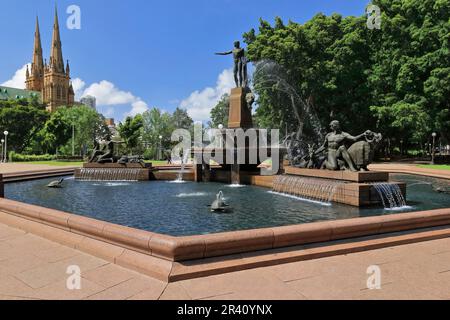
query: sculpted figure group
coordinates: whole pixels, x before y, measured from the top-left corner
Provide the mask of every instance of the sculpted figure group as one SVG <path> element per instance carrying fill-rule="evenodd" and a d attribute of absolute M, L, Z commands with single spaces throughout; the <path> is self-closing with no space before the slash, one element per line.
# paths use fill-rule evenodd
<path fill-rule="evenodd" d="M 123 156 L 119 158 L 114 156 L 114 142 L 108 136 L 102 144 L 97 140 L 94 141 L 94 148 L 91 156 L 88 163 L 101 163 L 99 164 L 112 163 L 124 164 L 131 163 L 138 163 L 145 167 L 144 159 L 140 156 Z"/>
<path fill-rule="evenodd" d="M 330 123 L 331 132 L 326 135 L 325 140 L 322 145 L 318 148 L 313 144 L 304 143 L 296 132 L 290 135 L 284 140 L 288 151 L 288 157 L 292 166 L 315 169 L 340 170 L 349 170 L 354 172 L 361 171 L 368 171 L 368 166 L 373 160 L 374 151 L 379 143 L 382 139 L 382 135 L 369 130 L 357 136 L 353 136 L 341 130 L 340 122 L 335 120 Z"/>

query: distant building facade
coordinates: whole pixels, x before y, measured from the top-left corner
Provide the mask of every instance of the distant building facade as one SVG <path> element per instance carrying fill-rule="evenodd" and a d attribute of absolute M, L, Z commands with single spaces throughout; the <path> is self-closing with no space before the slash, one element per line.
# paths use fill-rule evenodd
<path fill-rule="evenodd" d="M 27 66 L 26 75 L 26 88 L 27 90 L 41 93 L 42 102 L 47 105 L 47 110 L 51 112 L 55 112 L 59 106 L 70 106 L 74 105 L 74 91 L 70 79 L 70 68 L 68 60 L 65 66 L 62 51 L 62 46 L 57 12 L 55 8 L 55 13 L 50 58 L 49 62 L 43 60 L 43 56 L 38 17 L 36 21 L 36 28 L 34 40 L 34 46 L 33 57 L 31 67 L 31 71 Z"/>
<path fill-rule="evenodd" d="M 93 109 L 94 110 L 96 110 L 96 98 L 92 96 L 88 95 L 80 99 L 80 103 L 83 105 L 87 106 Z"/>

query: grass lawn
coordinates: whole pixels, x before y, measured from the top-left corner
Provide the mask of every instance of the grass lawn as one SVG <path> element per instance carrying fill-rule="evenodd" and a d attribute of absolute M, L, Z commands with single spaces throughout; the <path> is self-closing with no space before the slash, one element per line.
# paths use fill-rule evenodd
<path fill-rule="evenodd" d="M 431 169 L 448 170 L 450 170 L 450 165 L 418 165 L 418 167 L 422 168 Z"/>
<path fill-rule="evenodd" d="M 84 163 L 75 161 L 74 162 L 64 161 L 33 161 L 31 162 L 18 162 L 16 163 L 29 164 L 41 165 L 58 166 L 80 166 Z M 155 166 L 162 165 L 166 165 L 168 161 L 161 161 L 151 160 L 149 161 L 144 161 L 147 163 L 152 163 L 154 167 Z"/>

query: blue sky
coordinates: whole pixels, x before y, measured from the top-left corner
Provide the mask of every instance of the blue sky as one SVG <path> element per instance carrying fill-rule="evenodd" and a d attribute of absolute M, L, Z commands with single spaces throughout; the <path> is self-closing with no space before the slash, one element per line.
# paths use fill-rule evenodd
<path fill-rule="evenodd" d="M 72 74 L 79 96 L 85 94 L 97 95 L 100 103 L 98 110 L 121 121 L 126 114 L 140 112 L 155 106 L 170 112 L 180 105 L 188 109 L 195 120 L 206 120 L 209 111 L 221 94 L 228 91 L 233 84 L 230 69 L 232 62 L 231 57 L 214 56 L 213 52 L 231 50 L 234 40 L 239 40 L 244 32 L 259 26 L 259 17 L 272 22 L 277 15 L 285 21 L 305 22 L 319 12 L 330 14 L 337 12 L 344 15 L 362 15 L 368 2 L 364 0 L 316 0 L 312 1 L 292 0 L 167 0 L 163 1 L 145 0 L 79 0 L 63 1 L 56 1 L 58 6 L 64 58 L 70 60 Z M 35 16 L 39 15 L 44 57 L 48 59 L 53 21 L 54 0 L 0 0 L 0 26 L 2 42 L 0 53 L 0 84 L 15 84 L 22 81 L 22 72 L 16 72 L 31 61 L 34 32 Z M 81 30 L 70 30 L 66 27 L 67 7 L 74 4 L 81 8 Z"/>

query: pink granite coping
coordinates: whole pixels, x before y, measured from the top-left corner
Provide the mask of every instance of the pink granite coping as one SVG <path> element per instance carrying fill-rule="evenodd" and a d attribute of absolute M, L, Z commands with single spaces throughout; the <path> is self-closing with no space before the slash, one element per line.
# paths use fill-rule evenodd
<path fill-rule="evenodd" d="M 374 236 L 387 237 L 394 232 L 416 230 L 420 231 L 431 227 L 450 226 L 450 208 L 427 211 L 398 214 L 393 215 L 320 222 L 298 225 L 220 233 L 207 235 L 176 237 L 135 229 L 60 211 L 27 204 L 6 199 L 0 199 L 0 220 L 6 223 L 61 243 L 68 244 L 79 249 L 106 259 L 122 266 L 127 267 L 165 281 L 182 279 L 207 274 L 214 274 L 220 271 L 227 272 L 232 269 L 236 270 L 244 267 L 243 261 L 237 262 L 231 268 L 221 264 L 213 270 L 197 272 L 189 271 L 185 264 L 194 261 L 206 261 L 232 255 L 250 255 L 274 249 L 317 244 L 322 248 L 328 248 L 327 243 L 349 239 L 356 241 L 365 236 Z M 419 241 L 450 236 L 447 228 L 443 231 L 432 232 L 428 235 L 407 237 L 407 242 Z M 360 245 L 355 244 L 344 250 L 334 251 L 330 246 L 327 255 L 342 254 L 356 250 L 368 250 L 372 248 L 361 242 Z M 247 265 L 255 267 L 261 263 L 271 264 L 280 259 L 280 254 L 274 254 L 272 261 L 252 261 Z M 398 240 L 387 241 L 380 240 L 378 246 L 397 245 Z M 178 275 L 171 275 L 175 267 L 179 268 Z"/>
<path fill-rule="evenodd" d="M 346 170 L 334 171 L 328 170 L 314 169 L 298 168 L 290 166 L 284 166 L 285 174 L 299 176 L 320 178 L 337 180 L 344 181 L 349 181 L 361 183 L 364 182 L 380 182 L 389 180 L 389 173 L 385 172 L 371 171 L 362 171 L 354 172 Z"/>
<path fill-rule="evenodd" d="M 336 240 L 430 227 L 450 225 L 450 208 L 427 211 L 330 221 L 317 222 L 313 223 L 219 233 L 214 234 L 176 237 L 135 229 L 60 211 L 27 204 L 7 199 L 0 199 L 0 210 L 16 216 L 115 245 L 147 255 L 171 261 L 182 261 L 207 258 L 284 247 Z"/>

